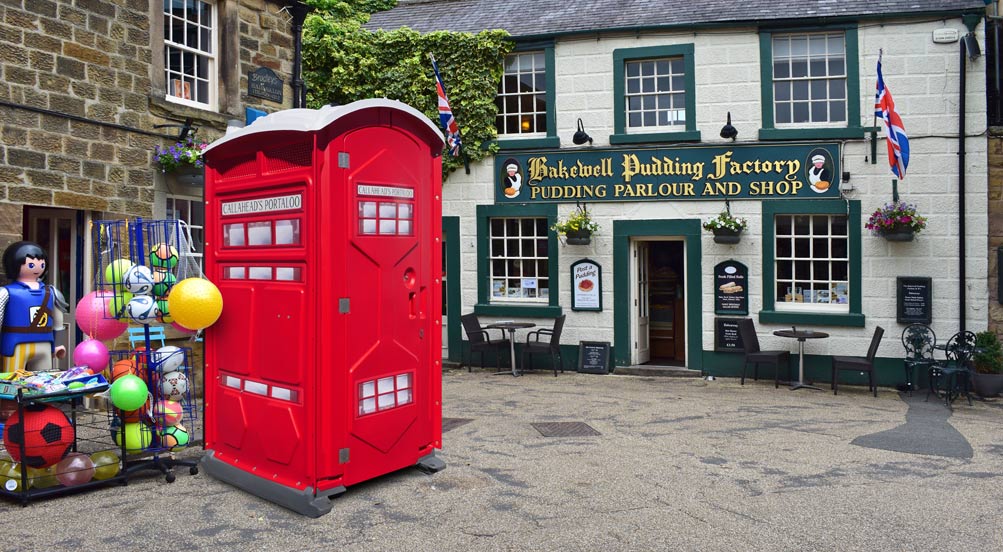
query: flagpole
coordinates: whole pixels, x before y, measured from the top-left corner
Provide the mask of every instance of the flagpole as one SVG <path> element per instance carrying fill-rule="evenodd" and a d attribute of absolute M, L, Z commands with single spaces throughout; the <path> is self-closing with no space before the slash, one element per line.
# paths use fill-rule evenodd
<path fill-rule="evenodd" d="M 466 174 L 470 174 L 469 162 L 469 158 L 462 146 L 462 140 L 458 125 L 455 118 L 455 114 L 452 114 L 453 120 L 456 125 L 456 130 L 455 134 L 457 143 L 457 153 L 463 157 L 464 165 Z M 442 93 L 448 103 L 448 94 L 446 90 L 444 81 L 443 81 L 433 54 L 429 51 L 428 56 L 432 64 L 437 84 L 442 89 Z M 450 130 L 445 127 L 440 114 L 440 124 L 446 132 L 448 137 Z M 449 109 L 452 109 L 450 105 Z"/>

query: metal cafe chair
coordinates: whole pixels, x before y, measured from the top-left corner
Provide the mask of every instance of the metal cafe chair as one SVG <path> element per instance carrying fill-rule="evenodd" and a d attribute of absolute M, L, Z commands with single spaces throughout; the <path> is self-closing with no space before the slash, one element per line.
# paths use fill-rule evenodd
<path fill-rule="evenodd" d="M 503 330 L 498 330 L 502 337 L 498 339 L 492 339 L 487 329 L 483 328 L 480 324 L 477 314 L 471 313 L 460 317 L 461 322 L 468 339 L 467 363 L 468 372 L 472 372 L 472 357 L 474 353 L 480 353 L 480 366 L 484 369 L 484 352 L 494 352 L 496 368 L 500 368 L 500 357 L 509 352 L 510 348 L 509 340 L 505 338 Z M 509 355 L 504 355 L 507 359 Z"/>
<path fill-rule="evenodd" d="M 773 364 L 775 368 L 775 388 L 779 387 L 781 363 L 787 367 L 787 379 L 790 380 L 790 353 L 786 350 L 761 350 L 753 319 L 746 318 L 739 321 L 739 332 L 742 340 L 745 353 L 740 384 L 744 385 L 747 367 L 750 361 L 753 365 L 753 379 L 758 381 L 758 364 Z"/>
<path fill-rule="evenodd" d="M 909 394 L 912 396 L 914 391 L 918 386 L 917 374 L 920 369 L 929 372 L 929 368 L 935 364 L 934 349 L 936 345 L 936 335 L 930 327 L 924 324 L 911 324 L 904 329 L 901 336 L 901 340 L 906 352 L 906 356 L 903 360 L 905 371 L 905 379 Z"/>
<path fill-rule="evenodd" d="M 929 388 L 926 399 L 927 401 L 931 393 L 945 400 L 945 404 L 950 408 L 954 400 L 963 394 L 968 401 L 969 405 L 973 405 L 970 394 L 972 373 L 969 364 L 976 351 L 976 335 L 972 332 L 966 331 L 954 334 L 948 341 L 944 348 L 946 358 L 942 361 L 938 361 L 929 368 Z"/>
<path fill-rule="evenodd" d="M 544 328 L 531 332 L 527 336 L 527 340 L 522 350 L 522 365 L 525 370 L 527 355 L 538 354 L 550 354 L 553 362 L 554 376 L 558 376 L 558 368 L 563 373 L 563 360 L 560 350 L 560 339 L 566 315 L 561 315 L 555 319 L 553 328 Z M 550 337 L 545 341 L 541 341 L 541 337 Z M 530 362 L 532 362 L 532 356 L 529 356 Z"/>
<path fill-rule="evenodd" d="M 839 370 L 850 371 L 868 372 L 868 377 L 869 389 L 877 397 L 877 388 L 874 379 L 874 359 L 884 332 L 882 327 L 876 326 L 866 357 L 844 356 L 836 356 L 832 357 L 832 387 L 834 395 L 838 394 L 838 374 Z"/>

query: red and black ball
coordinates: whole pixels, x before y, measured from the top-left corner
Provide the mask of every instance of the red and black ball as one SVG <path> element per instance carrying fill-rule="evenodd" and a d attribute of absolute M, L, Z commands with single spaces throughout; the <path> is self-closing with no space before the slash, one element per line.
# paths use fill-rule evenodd
<path fill-rule="evenodd" d="M 34 468 L 45 468 L 57 463 L 66 456 L 75 440 L 75 430 L 66 415 L 59 409 L 49 405 L 37 404 L 27 404 L 23 408 L 23 416 L 15 411 L 7 420 L 3 435 L 4 444 L 12 460 Z"/>

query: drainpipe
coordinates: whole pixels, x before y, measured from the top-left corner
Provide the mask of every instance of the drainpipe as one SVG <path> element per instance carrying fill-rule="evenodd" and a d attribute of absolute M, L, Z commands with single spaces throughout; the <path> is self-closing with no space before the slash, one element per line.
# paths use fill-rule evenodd
<path fill-rule="evenodd" d="M 959 218 L 959 331 L 963 333 L 966 329 L 966 258 L 965 249 L 966 245 L 965 222 L 966 212 L 965 189 L 965 173 L 966 163 L 965 138 L 966 117 L 965 113 L 966 105 L 965 99 L 966 95 L 966 65 L 967 49 L 965 40 L 960 40 L 960 71 L 959 94 L 959 143 L 958 148 L 959 172 L 958 176 L 959 184 L 959 204 L 958 208 Z"/>
<path fill-rule="evenodd" d="M 294 40 L 294 53 L 292 82 L 291 86 L 293 91 L 292 108 L 302 108 L 306 106 L 306 89 L 305 84 L 301 76 L 302 54 L 302 30 L 306 15 L 312 9 L 298 0 L 287 5 L 292 16 L 292 32 Z"/>

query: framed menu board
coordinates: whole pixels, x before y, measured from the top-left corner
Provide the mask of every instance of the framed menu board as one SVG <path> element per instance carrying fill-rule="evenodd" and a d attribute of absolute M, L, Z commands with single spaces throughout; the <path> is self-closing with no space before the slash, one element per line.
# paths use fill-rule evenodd
<path fill-rule="evenodd" d="M 906 324 L 917 323 L 928 324 L 932 322 L 932 277 L 897 277 L 897 322 Z"/>
<path fill-rule="evenodd" d="M 741 318 L 725 318 L 715 317 L 714 322 L 714 350 L 722 352 L 744 352 L 744 346 L 738 329 Z"/>
<path fill-rule="evenodd" d="M 714 302 L 715 314 L 724 315 L 748 315 L 748 268 L 742 263 L 731 259 L 717 264 L 714 268 L 715 301 Z"/>
<path fill-rule="evenodd" d="M 601 266 L 596 262 L 586 258 L 573 263 L 571 267 L 572 303 L 571 307 L 573 311 L 603 311 L 602 301 Z"/>
<path fill-rule="evenodd" d="M 609 342 L 586 341 L 581 341 L 579 347 L 579 355 L 578 372 L 584 373 L 601 374 L 607 374 L 609 371 L 609 364 L 611 345 Z"/>

